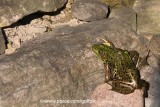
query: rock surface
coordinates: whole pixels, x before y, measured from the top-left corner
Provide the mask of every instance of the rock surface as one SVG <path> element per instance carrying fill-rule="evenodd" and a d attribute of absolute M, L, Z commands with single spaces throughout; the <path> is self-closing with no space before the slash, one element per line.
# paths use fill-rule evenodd
<path fill-rule="evenodd" d="M 0 29 L 0 54 L 3 54 L 5 50 L 6 46 L 5 48 L 5 41 L 2 33 L 2 29 Z"/>
<path fill-rule="evenodd" d="M 93 93 L 94 89 L 105 80 L 104 75 L 104 71 L 102 62 L 93 54 L 91 47 L 94 44 L 98 43 L 102 43 L 102 38 L 106 37 L 118 47 L 121 48 L 131 50 L 135 49 L 139 51 L 141 55 L 144 55 L 147 51 L 143 40 L 140 36 L 136 35 L 134 31 L 126 24 L 122 21 L 114 19 L 106 19 L 108 20 L 103 20 L 85 24 L 74 27 L 69 27 L 54 29 L 53 31 L 40 36 L 33 40 L 26 43 L 14 53 L 10 55 L 5 56 L 5 55 L 0 56 L 0 106 L 5 107 L 15 106 L 32 107 L 36 107 L 43 106 L 48 107 L 50 106 L 61 107 L 62 105 L 66 107 L 89 107 L 91 104 L 63 104 L 51 102 L 51 101 L 47 103 L 47 100 L 71 100 L 75 99 L 77 100 L 81 99 L 85 100 L 90 98 Z"/>
<path fill-rule="evenodd" d="M 111 7 L 113 8 L 116 7 L 123 6 L 132 7 L 134 4 L 135 0 L 100 0 L 105 3 Z"/>
<path fill-rule="evenodd" d="M 86 22 L 79 21 L 79 20 L 72 17 L 70 9 L 71 7 L 68 6 L 68 8 L 66 8 L 59 13 L 61 14 L 53 15 L 44 15 L 40 17 L 34 19 L 30 21 L 27 21 L 28 23 L 24 25 L 22 25 L 22 23 L 26 23 L 27 18 L 26 17 L 22 19 L 22 20 L 15 24 L 17 25 L 13 27 L 11 26 L 3 29 L 7 38 L 7 41 L 9 41 L 11 49 L 15 48 L 16 49 L 20 47 L 23 43 L 34 38 L 35 38 L 41 34 L 45 33 L 46 32 L 53 31 L 51 30 L 57 27 L 61 27 L 59 26 L 66 25 L 75 26 Z M 31 14 L 33 15 L 29 15 L 28 18 L 29 19 L 38 15 L 39 14 Z M 68 5 L 72 5 L 69 3 L 65 4 Z M 7 52 L 7 53 L 11 53 L 12 52 Z M 10 49 L 6 50 L 9 51 Z M 4 53 L 6 54 L 6 52 Z"/>
<path fill-rule="evenodd" d="M 98 85 L 94 91 L 92 96 L 91 97 L 92 100 L 95 100 L 95 102 L 91 104 L 91 107 L 143 107 L 144 103 L 143 105 L 143 100 L 142 91 L 140 90 L 135 90 L 134 93 L 128 94 L 130 95 L 125 95 L 117 93 L 118 92 L 111 91 L 111 86 L 105 83 L 105 84 Z"/>
<path fill-rule="evenodd" d="M 156 57 L 160 59 L 160 35 L 155 35 L 151 38 L 150 43 L 150 49 L 155 56 L 158 56 Z"/>
<path fill-rule="evenodd" d="M 107 17 L 108 11 L 108 6 L 105 4 L 97 0 L 85 0 L 87 1 L 83 0 L 82 1 L 80 0 L 79 0 L 73 4 L 72 9 L 72 13 L 74 17 L 80 20 L 87 21 L 93 21 L 103 19 Z"/>
<path fill-rule="evenodd" d="M 131 8 L 122 6 L 117 8 L 112 9 L 110 13 L 109 18 L 116 18 L 120 20 L 122 20 L 129 24 L 133 29 L 133 30 L 137 31 L 137 27 L 136 23 L 137 25 L 136 20 L 137 22 L 136 18 L 137 20 L 136 16 L 136 12 Z"/>
<path fill-rule="evenodd" d="M 145 102 L 146 106 L 144 107 L 159 107 L 160 103 L 160 78 L 159 79 L 160 75 L 160 60 L 157 59 L 154 55 L 150 55 L 150 58 L 149 56 L 148 61 L 149 65 L 142 68 L 140 74 L 141 72 L 141 77 L 146 80 L 149 81 L 150 86 L 149 89 L 148 94 L 148 98 L 146 98 Z"/>
<path fill-rule="evenodd" d="M 158 0 L 136 0 L 136 1 L 133 8 L 134 8 L 134 9 L 137 13 L 137 21 L 138 19 L 137 25 L 138 23 L 137 27 L 138 27 L 137 29 L 138 33 L 143 33 L 158 34 L 160 33 L 160 24 L 159 26 L 160 20 L 159 21 L 160 17 L 160 10 L 159 5 L 160 7 L 160 1 Z"/>
<path fill-rule="evenodd" d="M 13 23 L 25 16 L 38 11 L 47 12 L 53 12 L 60 8 L 64 6 L 64 4 L 68 1 L 66 0 L 52 0 L 48 1 L 48 0 L 47 1 L 41 0 L 1 0 L 0 3 L 0 27 L 8 26 Z"/>

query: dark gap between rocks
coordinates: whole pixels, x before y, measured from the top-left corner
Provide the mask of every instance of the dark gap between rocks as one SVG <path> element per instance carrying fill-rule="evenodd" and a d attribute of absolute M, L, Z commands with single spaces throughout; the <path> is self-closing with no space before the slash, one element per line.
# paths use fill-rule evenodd
<path fill-rule="evenodd" d="M 21 25 L 25 25 L 29 24 L 32 20 L 39 18 L 41 18 L 45 15 L 54 16 L 59 15 L 61 12 L 62 11 L 66 8 L 66 5 L 56 11 L 54 12 L 48 12 L 38 11 L 34 13 L 32 13 L 23 17 L 24 18 L 20 19 L 17 21 L 8 26 L 2 27 L 2 29 L 1 27 L 2 31 L 5 41 L 6 49 L 7 47 L 7 45 L 9 42 L 7 38 L 7 34 L 6 36 L 4 29 L 9 28 L 13 28 Z"/>
<path fill-rule="evenodd" d="M 32 20 L 43 17 L 45 15 L 55 16 L 61 13 L 61 11 L 62 11 L 66 8 L 64 5 L 63 7 L 54 12 L 48 12 L 38 11 L 34 13 L 28 14 L 30 15 L 25 16 L 21 19 L 20 19 L 16 22 L 15 22 L 9 26 L 3 27 L 2 29 L 8 28 L 12 28 L 17 26 L 29 24 Z"/>

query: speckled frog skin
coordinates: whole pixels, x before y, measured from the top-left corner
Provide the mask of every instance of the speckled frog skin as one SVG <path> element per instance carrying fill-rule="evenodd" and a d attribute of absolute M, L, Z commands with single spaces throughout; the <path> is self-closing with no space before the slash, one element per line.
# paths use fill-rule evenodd
<path fill-rule="evenodd" d="M 92 48 L 95 54 L 103 61 L 105 69 L 106 74 L 105 79 L 106 77 L 106 82 L 112 86 L 112 90 L 123 94 L 127 94 L 131 93 L 135 91 L 135 89 L 145 87 L 146 83 L 146 82 L 141 80 L 139 71 L 136 66 L 136 64 L 137 58 L 132 58 L 138 55 L 138 53 L 134 51 L 132 52 L 131 52 L 117 48 L 110 42 L 106 40 L 103 40 L 106 42 L 102 44 L 99 44 L 92 46 Z"/>

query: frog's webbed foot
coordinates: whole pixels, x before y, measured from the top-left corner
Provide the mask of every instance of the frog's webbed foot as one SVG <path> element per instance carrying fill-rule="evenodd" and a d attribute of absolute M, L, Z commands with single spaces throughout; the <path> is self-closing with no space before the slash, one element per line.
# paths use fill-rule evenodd
<path fill-rule="evenodd" d="M 148 91 L 150 86 L 148 82 L 142 79 L 141 78 L 139 85 L 138 89 L 139 88 L 141 88 L 143 92 L 143 95 L 145 98 L 148 97 Z"/>

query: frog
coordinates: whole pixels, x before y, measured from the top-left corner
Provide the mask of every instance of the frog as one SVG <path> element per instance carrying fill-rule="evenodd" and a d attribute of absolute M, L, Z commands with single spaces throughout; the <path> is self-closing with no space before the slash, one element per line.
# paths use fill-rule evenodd
<path fill-rule="evenodd" d="M 124 50 L 119 48 L 116 48 L 114 44 L 108 40 L 107 39 L 103 39 L 104 42 L 100 44 L 96 44 L 92 46 L 92 49 L 95 54 L 100 58 L 104 65 L 105 75 L 105 82 L 112 86 L 112 89 L 110 90 L 123 94 L 128 94 L 132 93 L 137 89 L 143 89 L 143 94 L 145 97 L 148 95 L 144 94 L 148 91 L 149 87 L 149 83 L 144 80 L 142 80 L 140 74 L 139 69 L 137 65 L 139 56 L 139 54 L 138 52 L 133 50 L 133 51 Z"/>

